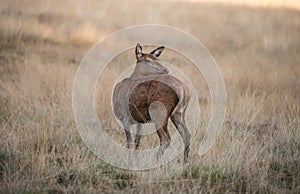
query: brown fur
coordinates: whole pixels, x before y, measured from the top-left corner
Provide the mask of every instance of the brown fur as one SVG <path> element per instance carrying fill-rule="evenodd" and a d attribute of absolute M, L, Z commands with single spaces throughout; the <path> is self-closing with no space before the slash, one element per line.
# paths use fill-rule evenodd
<path fill-rule="evenodd" d="M 134 120 L 139 123 L 145 123 L 151 121 L 150 115 L 149 112 L 149 107 L 152 102 L 156 102 L 157 101 L 163 103 L 167 111 L 167 118 L 169 118 L 177 104 L 179 100 L 177 95 L 173 89 L 166 84 L 162 82 L 155 80 L 151 80 L 153 81 L 146 81 L 142 83 L 135 87 L 131 94 L 129 98 L 129 111 Z"/>
<path fill-rule="evenodd" d="M 171 75 L 168 74 L 168 69 L 161 64 L 157 58 L 161 53 L 165 47 L 160 47 L 154 50 L 149 54 L 144 54 L 140 45 L 138 44 L 136 48 L 136 55 L 137 61 L 135 69 L 131 76 L 118 83 L 115 87 L 113 95 L 113 107 L 114 113 L 119 120 L 121 121 L 124 128 L 127 140 L 127 148 L 131 148 L 132 140 L 130 129 L 132 125 L 137 124 L 137 130 L 134 142 L 136 147 L 134 149 L 138 149 L 141 137 L 140 132 L 142 129 L 140 125 L 149 122 L 154 122 L 160 142 L 159 156 L 163 153 L 165 149 L 169 146 L 171 139 L 167 127 L 169 117 L 180 134 L 183 140 L 185 146 L 184 153 L 184 160 L 186 161 L 188 157 L 190 141 L 190 134 L 186 126 L 184 116 L 188 104 L 191 96 L 190 88 L 182 82 Z M 157 116 L 153 115 L 149 108 L 158 101 L 164 107 L 165 115 L 160 108 L 151 110 L 159 112 Z"/>

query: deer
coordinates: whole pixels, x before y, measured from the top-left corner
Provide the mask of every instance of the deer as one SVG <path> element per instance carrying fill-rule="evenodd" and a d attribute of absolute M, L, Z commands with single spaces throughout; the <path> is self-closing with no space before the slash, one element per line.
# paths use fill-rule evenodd
<path fill-rule="evenodd" d="M 126 147 L 129 149 L 133 149 L 138 150 L 140 144 L 142 124 L 153 122 L 160 142 L 158 156 L 161 156 L 170 144 L 171 138 L 167 128 L 169 119 L 172 121 L 180 135 L 184 144 L 184 162 L 187 162 L 189 151 L 191 135 L 185 123 L 185 113 L 191 97 L 191 90 L 189 86 L 170 74 L 168 68 L 162 65 L 158 58 L 164 50 L 164 46 L 159 47 L 149 53 L 143 53 L 141 45 L 138 43 L 135 48 L 136 63 L 132 74 L 115 85 L 112 98 L 114 116 L 122 123 L 122 127 L 124 128 L 126 137 Z M 136 131 L 134 141 L 134 143 L 130 128 L 136 124 Z"/>

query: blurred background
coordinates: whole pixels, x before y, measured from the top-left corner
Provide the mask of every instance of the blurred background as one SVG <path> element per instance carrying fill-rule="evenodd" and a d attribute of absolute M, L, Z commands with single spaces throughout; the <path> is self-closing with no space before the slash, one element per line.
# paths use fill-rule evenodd
<path fill-rule="evenodd" d="M 220 193 L 231 192 L 295 193 L 300 192 L 300 142 L 300 54 L 300 2 L 296 0 L 268 0 L 262 1 L 252 0 L 169 0 L 165 1 L 147 0 L 84 1 L 34 0 L 23 1 L 11 0 L 0 0 L 0 19 L 0 193 L 96 193 L 135 192 L 163 193 L 216 192 Z M 197 141 L 192 149 L 189 164 L 178 164 L 177 160 L 161 168 L 149 171 L 133 172 L 115 168 L 98 159 L 83 143 L 76 129 L 72 111 L 72 87 L 76 71 L 83 57 L 93 45 L 115 31 L 128 26 L 148 23 L 174 26 L 190 33 L 199 39 L 211 53 L 219 65 L 226 85 L 227 95 L 227 111 L 222 134 L 212 149 L 204 156 L 197 156 Z M 201 111 L 201 126 L 205 127 L 210 114 L 210 97 L 203 79 L 202 95 L 198 94 Z M 111 64 L 121 64 L 126 60 L 134 62 L 133 50 L 116 57 Z M 125 137 L 120 128 L 109 132 L 111 137 L 121 144 L 125 142 Z M 184 59 L 172 59 L 173 53 L 168 51 L 164 59 L 176 64 L 189 63 Z M 158 138 L 142 138 L 142 144 L 156 147 Z M 107 113 L 107 109 L 97 106 L 97 112 L 109 121 L 111 115 Z M 118 68 L 107 70 L 117 78 Z M 111 85 L 111 80 L 103 79 L 100 84 Z M 187 68 L 188 76 L 193 77 L 192 70 Z"/>

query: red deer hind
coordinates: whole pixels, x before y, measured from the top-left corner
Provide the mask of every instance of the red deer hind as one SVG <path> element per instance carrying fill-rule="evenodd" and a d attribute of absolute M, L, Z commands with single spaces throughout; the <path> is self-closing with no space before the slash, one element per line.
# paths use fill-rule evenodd
<path fill-rule="evenodd" d="M 186 163 L 189 154 L 190 138 L 191 136 L 185 124 L 185 112 L 191 97 L 191 93 L 189 87 L 179 80 L 169 74 L 169 70 L 161 64 L 158 58 L 164 49 L 164 46 L 159 47 L 148 54 L 142 53 L 142 47 L 138 43 L 135 50 L 137 60 L 134 71 L 130 77 L 123 80 L 115 86 L 113 94 L 113 110 L 115 115 L 121 122 L 125 131 L 127 142 L 127 148 L 132 149 L 133 141 L 132 135 L 130 129 L 132 125 L 137 124 L 137 129 L 134 141 L 135 149 L 139 148 L 141 136 L 142 124 L 150 122 L 153 122 L 160 140 L 160 146 L 158 154 L 163 154 L 164 150 L 169 146 L 171 139 L 167 127 L 169 117 L 184 140 L 184 160 Z"/>

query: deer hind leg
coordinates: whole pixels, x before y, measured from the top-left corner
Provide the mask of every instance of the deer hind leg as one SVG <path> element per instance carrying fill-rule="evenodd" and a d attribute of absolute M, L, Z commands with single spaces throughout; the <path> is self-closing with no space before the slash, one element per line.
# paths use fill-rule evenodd
<path fill-rule="evenodd" d="M 158 159 L 159 158 L 169 146 L 171 141 L 171 138 L 169 133 L 167 129 L 167 122 L 168 124 L 167 120 L 162 128 L 157 128 L 157 133 L 159 137 L 160 141 L 160 145 L 157 155 Z"/>
<path fill-rule="evenodd" d="M 190 141 L 191 135 L 186 126 L 184 116 L 184 112 L 186 111 L 182 111 L 182 114 L 181 112 L 177 112 L 172 115 L 171 118 L 171 119 L 181 136 L 183 140 L 184 144 L 184 162 L 187 162 L 189 151 Z"/>
<path fill-rule="evenodd" d="M 159 157 L 162 155 L 169 145 L 171 141 L 171 138 L 169 134 L 167 129 L 168 119 L 169 116 L 167 111 L 163 103 L 162 103 L 158 101 L 154 101 L 156 102 L 152 102 L 149 107 L 149 112 L 151 119 L 152 122 L 154 122 L 156 130 L 160 140 L 160 146 L 157 157 L 158 156 Z"/>
<path fill-rule="evenodd" d="M 137 124 L 136 133 L 134 142 L 135 144 L 135 149 L 138 150 L 140 143 L 141 136 L 140 131 L 141 133 L 142 125 L 141 124 Z"/>
<path fill-rule="evenodd" d="M 131 131 L 131 123 L 127 121 L 123 122 L 123 127 L 125 131 L 126 139 L 126 146 L 128 149 L 132 149 L 133 142 L 131 141 L 133 141 Z"/>

